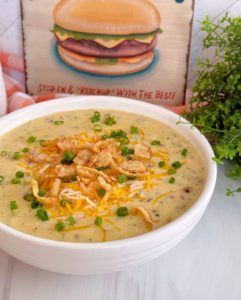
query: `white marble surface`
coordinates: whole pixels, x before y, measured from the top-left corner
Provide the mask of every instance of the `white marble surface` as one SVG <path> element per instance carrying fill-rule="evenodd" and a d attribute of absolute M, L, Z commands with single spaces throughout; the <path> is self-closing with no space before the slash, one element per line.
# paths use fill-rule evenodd
<path fill-rule="evenodd" d="M 128 299 L 135 300 L 241 300 L 241 195 L 231 198 L 225 197 L 225 187 L 236 188 L 241 182 L 234 182 L 226 177 L 224 168 L 219 168 L 217 185 L 211 202 L 204 216 L 191 234 L 177 246 L 159 258 L 147 264 L 114 274 L 83 277 L 62 275 L 48 272 L 27 265 L 12 258 L 0 250 L 0 300 L 77 300 L 124 300 Z"/>

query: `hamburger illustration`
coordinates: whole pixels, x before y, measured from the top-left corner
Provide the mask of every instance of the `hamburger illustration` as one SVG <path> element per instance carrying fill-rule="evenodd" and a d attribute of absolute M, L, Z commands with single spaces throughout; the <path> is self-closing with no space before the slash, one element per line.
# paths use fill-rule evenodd
<path fill-rule="evenodd" d="M 121 75 L 134 73 L 145 69 L 151 64 L 154 58 L 154 49 L 157 43 L 157 34 L 161 33 L 160 24 L 160 14 L 156 7 L 148 0 L 60 0 L 55 7 L 53 11 L 54 28 L 53 31 L 57 40 L 59 54 L 63 61 L 69 65 L 79 70 L 95 74 L 112 75 Z"/>

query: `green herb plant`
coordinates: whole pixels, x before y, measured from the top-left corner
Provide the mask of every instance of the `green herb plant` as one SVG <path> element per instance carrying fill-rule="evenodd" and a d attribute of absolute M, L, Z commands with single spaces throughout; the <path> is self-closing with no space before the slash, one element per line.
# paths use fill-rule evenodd
<path fill-rule="evenodd" d="M 227 175 L 235 179 L 241 179 L 241 17 L 231 18 L 226 14 L 214 24 L 208 17 L 202 22 L 202 30 L 205 34 L 203 45 L 204 49 L 214 49 L 214 55 L 213 59 L 200 60 L 198 64 L 198 77 L 193 88 L 193 94 L 190 104 L 190 111 L 184 114 L 184 115 L 191 123 L 199 128 L 202 133 L 204 133 L 212 145 L 215 153 L 214 159 L 217 163 L 222 164 L 226 161 L 232 161 L 232 166 Z"/>

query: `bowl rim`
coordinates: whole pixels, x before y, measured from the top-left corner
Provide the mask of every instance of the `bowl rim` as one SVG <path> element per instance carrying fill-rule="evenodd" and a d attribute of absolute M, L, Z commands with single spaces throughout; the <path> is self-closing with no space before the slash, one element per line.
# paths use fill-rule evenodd
<path fill-rule="evenodd" d="M 25 107 L 0 118 L 0 129 L 2 123 L 11 123 L 12 120 L 20 118 L 23 113 L 26 114 L 30 113 L 31 117 L 29 120 L 33 120 L 44 116 L 49 115 L 63 111 L 75 111 L 74 106 L 71 110 L 71 104 L 75 104 L 79 105 L 78 110 L 91 109 L 110 109 L 112 110 L 128 112 L 128 108 L 124 110 L 118 106 L 119 103 L 137 107 L 148 110 L 157 110 L 183 122 L 188 126 L 186 130 L 191 130 L 198 140 L 200 145 L 208 156 L 205 160 L 206 166 L 206 180 L 202 191 L 194 204 L 185 212 L 176 219 L 165 225 L 152 231 L 136 236 L 118 240 L 103 242 L 69 242 L 53 240 L 31 235 L 17 230 L 5 224 L 0 221 L 0 231 L 1 231 L 14 237 L 39 245 L 65 249 L 79 249 L 88 250 L 117 248 L 129 246 L 147 242 L 151 239 L 155 240 L 161 235 L 165 235 L 167 234 L 200 211 L 204 204 L 208 205 L 215 187 L 217 175 L 217 166 L 211 157 L 215 156 L 210 144 L 202 133 L 194 126 L 190 124 L 187 120 L 173 112 L 163 107 L 137 100 L 126 98 L 107 96 L 73 96 L 60 98 L 39 103 Z M 8 130 L 4 130 L 3 135 L 13 129 L 28 121 L 24 121 L 15 126 L 13 126 Z M 139 115 L 144 115 L 148 117 L 148 113 L 144 114 L 138 111 L 137 113 L 130 110 L 129 112 Z M 57 110 L 60 104 L 68 106 L 63 110 Z M 80 107 L 86 101 L 88 106 L 89 102 L 93 107 Z M 47 108 L 52 108 L 56 108 L 56 112 L 46 112 Z M 149 118 L 155 119 L 155 118 L 149 114 Z M 107 106 L 102 108 L 104 102 Z M 111 106 L 115 103 L 114 108 L 108 106 Z M 159 118 L 155 120 L 162 122 Z M 100 103 L 95 104 L 93 103 L 100 101 Z M 39 111 L 40 115 L 35 116 Z M 171 127 L 169 123 L 165 125 Z M 184 137 L 190 141 L 185 135 Z M 0 131 L 0 138 L 2 135 Z M 194 144 L 193 146 L 197 148 Z"/>

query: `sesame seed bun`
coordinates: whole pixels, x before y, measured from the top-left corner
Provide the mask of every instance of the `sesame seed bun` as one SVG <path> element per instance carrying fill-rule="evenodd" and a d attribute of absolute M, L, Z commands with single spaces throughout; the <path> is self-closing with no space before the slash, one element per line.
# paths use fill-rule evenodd
<path fill-rule="evenodd" d="M 148 33 L 157 30 L 160 26 L 160 14 L 156 7 L 148 0 L 60 0 L 55 7 L 53 13 L 53 17 L 55 24 L 65 29 L 85 33 L 94 33 L 114 35 L 124 35 L 140 33 Z"/>
<path fill-rule="evenodd" d="M 154 52 L 152 51 L 148 52 L 143 55 L 132 58 L 133 62 L 129 62 L 125 59 L 120 58 L 116 64 L 109 64 L 97 63 L 94 57 L 86 57 L 88 61 L 85 60 L 85 57 L 78 54 L 70 51 L 58 45 L 58 50 L 59 54 L 64 62 L 76 69 L 90 73 L 96 74 L 109 75 L 121 75 L 135 73 L 142 70 L 146 69 L 153 61 L 154 57 Z"/>

